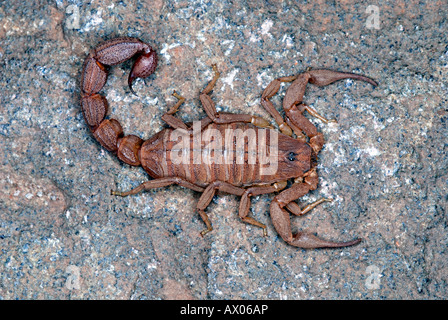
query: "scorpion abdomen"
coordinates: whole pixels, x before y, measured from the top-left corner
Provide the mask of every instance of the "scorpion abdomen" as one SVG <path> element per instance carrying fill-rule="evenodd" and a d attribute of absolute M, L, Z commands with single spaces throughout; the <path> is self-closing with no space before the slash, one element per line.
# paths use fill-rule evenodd
<path fill-rule="evenodd" d="M 201 133 L 200 137 L 186 132 L 185 135 L 180 135 L 180 131 L 165 129 L 144 143 L 141 150 L 141 164 L 152 178 L 171 177 L 179 177 L 198 186 L 205 187 L 213 181 L 221 181 L 229 183 L 235 186 L 242 186 L 270 184 L 288 179 L 304 173 L 311 168 L 311 148 L 305 143 L 282 134 L 272 129 L 260 128 L 247 123 L 218 124 L 212 123 L 205 127 Z M 276 149 L 277 155 L 274 160 L 266 146 L 267 144 Z M 271 145 L 275 134 L 277 143 Z M 267 156 L 271 156 L 270 160 L 266 160 Z M 261 145 L 264 149 L 259 149 Z"/>

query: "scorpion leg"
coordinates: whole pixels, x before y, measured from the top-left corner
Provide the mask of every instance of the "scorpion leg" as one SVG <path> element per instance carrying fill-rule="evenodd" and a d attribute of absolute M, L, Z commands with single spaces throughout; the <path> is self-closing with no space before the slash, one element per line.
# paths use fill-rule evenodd
<path fill-rule="evenodd" d="M 267 231 L 266 226 L 248 215 L 250 207 L 250 197 L 253 196 L 270 193 L 282 190 L 286 187 L 286 181 L 279 182 L 269 186 L 252 187 L 247 189 L 236 187 L 226 182 L 219 181 L 215 181 L 208 186 L 203 193 L 200 198 L 197 205 L 197 209 L 207 228 L 201 232 L 202 236 L 213 230 L 211 223 L 208 216 L 204 211 L 211 201 L 218 190 L 224 192 L 242 197 L 239 208 L 239 215 L 242 221 L 262 228 L 264 235 L 267 235 Z"/>
<path fill-rule="evenodd" d="M 246 114 L 241 114 L 221 113 L 216 111 L 215 105 L 212 100 L 209 94 L 213 89 L 220 75 L 217 67 L 215 64 L 212 66 L 215 73 L 213 78 L 203 90 L 200 94 L 200 100 L 207 115 L 214 123 L 221 124 L 225 124 L 238 122 L 251 123 L 256 126 L 261 127 L 269 127 L 270 123 L 266 120 L 260 117 L 252 115 Z"/>
<path fill-rule="evenodd" d="M 286 205 L 286 207 L 289 211 L 295 215 L 300 216 L 305 214 L 320 204 L 324 202 L 331 202 L 334 200 L 330 198 L 322 198 L 318 200 L 310 204 L 309 204 L 302 209 L 299 206 L 296 202 L 291 202 Z"/>
<path fill-rule="evenodd" d="M 174 115 L 178 110 L 180 106 L 184 103 L 185 99 L 185 98 L 181 96 L 175 92 L 174 91 L 172 95 L 178 99 L 177 103 L 166 112 L 161 118 L 170 126 L 175 129 L 182 129 L 188 131 L 188 133 L 192 133 L 192 129 L 193 129 L 190 125 L 190 127 L 181 120 L 175 117 Z M 200 124 L 201 131 L 208 125 L 213 122 L 210 118 L 206 117 L 201 120 L 201 126 Z"/>
<path fill-rule="evenodd" d="M 170 115 L 172 115 L 176 113 L 181 105 L 185 102 L 185 98 L 181 96 L 175 91 L 174 91 L 172 95 L 179 100 L 177 102 L 172 108 L 171 106 L 170 110 L 165 113 L 165 114 Z"/>
<path fill-rule="evenodd" d="M 269 99 L 277 93 L 280 88 L 281 82 L 290 82 L 295 80 L 298 76 L 290 76 L 278 78 L 272 81 L 265 89 L 262 94 L 261 101 L 262 105 L 265 109 L 274 119 L 278 125 L 281 132 L 286 135 L 292 136 L 292 132 L 291 129 L 277 110 Z"/>
<path fill-rule="evenodd" d="M 111 190 L 111 195 L 114 195 L 124 197 L 131 195 L 137 194 L 145 190 L 149 190 L 151 189 L 164 187 L 175 184 L 194 190 L 194 191 L 203 192 L 204 188 L 198 186 L 180 178 L 176 177 L 163 177 L 165 178 L 160 178 L 152 180 L 147 181 L 141 184 L 135 188 L 125 192 L 115 191 Z"/>
<path fill-rule="evenodd" d="M 198 202 L 197 207 L 198 212 L 202 219 L 206 225 L 206 229 L 201 232 L 201 236 L 203 236 L 207 233 L 213 230 L 212 226 L 207 214 L 204 211 L 212 200 L 214 196 L 218 190 L 224 192 L 235 195 L 242 196 L 245 191 L 245 189 L 234 186 L 226 182 L 220 181 L 216 181 L 209 184 L 204 191 L 201 196 Z"/>
<path fill-rule="evenodd" d="M 289 208 L 289 204 L 293 201 L 305 195 L 311 190 L 315 189 L 317 185 L 317 175 L 315 170 L 311 170 L 309 175 L 306 177 L 304 182 L 295 183 L 291 188 L 283 191 L 274 198 L 271 204 L 270 209 L 271 218 L 275 228 L 284 241 L 291 245 L 303 248 L 341 247 L 350 246 L 359 243 L 362 239 L 355 239 L 351 241 L 343 242 L 333 242 L 319 238 L 311 233 L 302 231 L 294 234 L 292 233 L 291 224 L 288 211 L 284 208 Z M 325 201 L 326 200 L 319 200 L 303 210 L 302 212 L 306 210 L 309 211 L 317 205 Z"/>
<path fill-rule="evenodd" d="M 269 186 L 249 187 L 251 188 L 246 189 L 242 196 L 239 208 L 239 216 L 241 220 L 245 222 L 259 227 L 263 229 L 264 236 L 267 236 L 267 229 L 266 225 L 265 225 L 251 217 L 248 216 L 250 208 L 250 197 L 254 196 L 276 192 L 281 190 L 285 188 L 287 183 L 286 181 L 282 181 Z"/>
<path fill-rule="evenodd" d="M 178 99 L 177 103 L 172 107 L 161 117 L 163 121 L 164 121 L 170 126 L 175 129 L 180 129 L 189 130 L 188 126 L 181 120 L 175 117 L 174 116 L 174 115 L 178 110 L 180 106 L 184 103 L 185 99 L 184 97 L 180 96 L 177 92 L 173 92 L 173 96 Z"/>

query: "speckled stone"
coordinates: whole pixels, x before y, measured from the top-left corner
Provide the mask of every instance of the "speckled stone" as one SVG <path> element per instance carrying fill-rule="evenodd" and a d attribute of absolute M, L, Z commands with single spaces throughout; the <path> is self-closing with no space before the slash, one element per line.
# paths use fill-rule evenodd
<path fill-rule="evenodd" d="M 372 10 L 373 1 L 307 1 L 299 5 L 292 1 L 95 1 L 85 5 L 81 1 L 43 0 L 27 2 L 5 1 L 0 7 L 0 87 L 0 299 L 446 299 L 448 290 L 447 242 L 448 162 L 448 92 L 447 3 L 443 1 L 376 1 Z M 326 196 L 335 200 L 317 207 L 305 216 L 292 218 L 294 229 L 309 229 L 328 239 L 349 240 L 359 236 L 365 240 L 355 247 L 331 250 L 301 250 L 285 244 L 275 232 L 268 211 L 273 194 L 253 197 L 251 215 L 268 226 L 268 236 L 263 238 L 261 230 L 242 223 L 237 216 L 238 197 L 218 194 L 207 209 L 215 230 L 203 238 L 198 234 L 205 226 L 194 210 L 200 194 L 175 186 L 123 198 L 110 196 L 110 189 L 127 190 L 148 179 L 142 168 L 127 166 L 99 146 L 90 133 L 81 113 L 79 82 L 82 64 L 90 49 L 102 41 L 118 36 L 140 37 L 159 52 L 160 62 L 154 75 L 133 85 L 139 97 L 130 94 L 126 82 L 131 62 L 112 68 L 104 92 L 110 104 L 110 113 L 122 123 L 125 132 L 147 139 L 163 127 L 160 117 L 176 100 L 170 94 L 175 90 L 188 99 L 178 114 L 187 123 L 205 116 L 197 95 L 213 75 L 210 66 L 215 62 L 223 73 L 212 95 L 220 111 L 268 116 L 259 104 L 261 92 L 273 78 L 300 73 L 312 66 L 366 74 L 379 82 L 378 88 L 348 79 L 324 88 L 309 86 L 304 100 L 326 117 L 338 120 L 329 126 L 312 119 L 327 141 L 319 158 L 320 187 L 300 200 L 304 204 Z M 286 84 L 273 101 L 279 109 Z"/>

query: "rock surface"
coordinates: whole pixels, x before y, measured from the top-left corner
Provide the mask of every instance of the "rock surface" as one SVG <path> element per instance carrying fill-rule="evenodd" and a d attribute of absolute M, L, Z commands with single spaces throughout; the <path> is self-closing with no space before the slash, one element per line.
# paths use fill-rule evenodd
<path fill-rule="evenodd" d="M 377 1 L 376 8 L 368 1 L 311 1 L 298 5 L 291 1 L 96 1 L 88 5 L 78 1 L 2 2 L 0 9 L 0 56 L 1 60 L 0 135 L 0 299 L 446 299 L 448 290 L 447 213 L 448 192 L 447 103 L 448 90 L 447 3 L 443 1 Z M 197 95 L 212 76 L 210 65 L 216 63 L 223 72 L 212 95 L 219 110 L 237 113 L 251 113 L 269 118 L 259 103 L 262 90 L 273 78 L 300 73 L 308 67 L 322 67 L 365 74 L 379 81 L 378 88 L 348 79 L 324 88 L 309 86 L 304 100 L 326 117 L 339 121 L 328 125 L 312 119 L 328 140 L 319 158 L 320 187 L 300 200 L 304 204 L 322 197 L 333 197 L 335 201 L 320 206 L 301 218 L 293 218 L 294 228 L 311 230 L 328 239 L 348 240 L 361 236 L 365 241 L 354 247 L 332 250 L 301 250 L 285 244 L 274 231 L 268 210 L 273 194 L 253 198 L 251 215 L 268 226 L 268 236 L 238 220 L 238 197 L 219 194 L 207 209 L 215 230 L 202 239 L 198 232 L 205 227 L 194 209 L 200 194 L 176 186 L 119 199 L 108 194 L 111 189 L 127 190 L 148 179 L 142 168 L 129 167 L 107 152 L 92 138 L 81 114 L 79 80 L 83 61 L 90 49 L 102 41 L 118 36 L 136 36 L 154 46 L 161 60 L 154 75 L 133 85 L 139 96 L 131 95 L 125 83 L 132 62 L 112 68 L 104 91 L 110 104 L 110 113 L 122 123 L 125 131 L 147 139 L 163 127 L 160 117 L 175 100 L 170 94 L 175 90 L 187 98 L 178 115 L 188 122 L 205 116 Z M 279 108 L 286 85 L 273 101 Z"/>

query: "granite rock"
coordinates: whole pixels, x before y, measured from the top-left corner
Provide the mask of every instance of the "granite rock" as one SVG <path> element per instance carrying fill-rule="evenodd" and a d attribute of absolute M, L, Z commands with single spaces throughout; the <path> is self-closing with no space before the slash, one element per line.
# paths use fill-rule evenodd
<path fill-rule="evenodd" d="M 27 2 L 3 1 L 0 7 L 0 85 L 0 299 L 446 299 L 448 278 L 447 253 L 448 151 L 448 90 L 447 3 L 443 1 L 376 1 L 374 7 L 370 1 L 263 1 L 91 1 L 42 0 Z M 127 190 L 148 179 L 142 168 L 130 167 L 100 147 L 90 133 L 81 114 L 79 80 L 83 61 L 90 49 L 102 41 L 118 36 L 138 37 L 155 47 L 161 60 L 154 75 L 133 85 L 139 97 L 131 95 L 125 81 L 132 62 L 112 68 L 104 92 L 110 104 L 110 113 L 122 123 L 125 131 L 146 139 L 164 127 L 160 117 L 175 100 L 170 94 L 175 90 L 188 99 L 178 114 L 185 122 L 204 117 L 197 95 L 212 76 L 211 65 L 215 62 L 223 73 L 212 95 L 219 111 L 249 113 L 269 118 L 259 103 L 262 90 L 275 77 L 296 74 L 314 66 L 366 74 L 379 82 L 378 88 L 348 79 L 323 88 L 309 86 L 304 100 L 326 117 L 337 119 L 337 124 L 327 125 L 312 119 L 327 141 L 319 157 L 320 187 L 300 200 L 305 204 L 322 197 L 332 197 L 335 201 L 319 206 L 305 216 L 293 218 L 294 229 L 309 229 L 329 239 L 349 240 L 358 236 L 365 240 L 357 246 L 341 249 L 303 250 L 286 245 L 275 232 L 268 212 L 272 194 L 253 198 L 251 215 L 268 226 L 268 236 L 238 220 L 238 197 L 223 194 L 216 197 L 207 209 L 215 230 L 201 239 L 199 232 L 205 227 L 194 209 L 200 194 L 175 186 L 120 199 L 108 194 L 111 189 Z M 273 100 L 279 109 L 286 84 Z"/>

